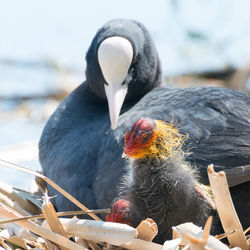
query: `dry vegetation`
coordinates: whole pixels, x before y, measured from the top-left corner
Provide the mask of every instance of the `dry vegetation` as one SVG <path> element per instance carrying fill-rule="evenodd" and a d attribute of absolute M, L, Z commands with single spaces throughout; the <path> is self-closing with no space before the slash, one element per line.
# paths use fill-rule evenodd
<path fill-rule="evenodd" d="M 210 217 L 203 229 L 190 222 L 173 227 L 173 239 L 165 242 L 164 246 L 152 242 L 157 232 L 157 226 L 152 220 L 148 219 L 144 221 L 136 228 L 131 227 L 123 224 L 107 222 L 103 222 L 96 214 L 111 212 L 110 209 L 90 210 L 82 204 L 51 180 L 41 174 L 4 161 L 0 160 L 0 167 L 7 167 L 30 174 L 35 175 L 40 192 L 38 193 L 31 193 L 12 187 L 5 183 L 0 182 L 0 249 L 75 249 L 139 249 L 137 250 L 156 249 L 225 249 L 234 248 L 246 250 L 249 249 L 250 241 L 245 235 L 250 231 L 250 228 L 243 230 L 236 213 L 231 199 L 226 179 L 224 172 L 215 173 L 212 166 L 207 167 L 211 187 L 213 192 L 215 204 L 223 226 L 225 233 L 218 236 L 213 236 L 209 235 L 212 219 Z M 228 87 L 248 93 L 246 89 L 246 82 L 249 82 L 250 68 L 249 63 L 242 68 L 235 71 L 231 69 L 226 70 L 219 75 L 182 76 L 165 80 L 169 83 L 174 82 L 177 87 L 212 86 Z M 80 208 L 80 211 L 56 213 L 54 208 L 48 197 L 44 195 L 46 182 L 56 189 Z M 76 219 L 78 214 L 88 214 L 95 220 L 90 220 Z M 50 105 L 44 112 L 44 117 L 48 117 L 57 104 Z M 23 105 L 18 112 L 30 114 L 32 111 Z M 56 100 L 61 99 L 68 91 L 62 92 L 57 96 L 52 96 Z M 227 237 L 230 246 L 225 245 L 220 240 Z M 0 118 L 6 118 L 4 113 L 0 113 Z M 71 217 L 73 218 L 60 218 L 63 216 Z M 17 115 L 15 110 L 12 115 Z M 52 98 L 49 95 L 45 98 Z M 37 154 L 36 149 L 33 154 Z M 28 154 L 31 154 L 30 149 Z"/>
<path fill-rule="evenodd" d="M 0 246 L 5 249 L 14 249 L 18 248 L 29 249 L 120 249 L 178 249 L 230 249 L 219 240 L 226 236 L 230 244 L 230 248 L 239 248 L 245 250 L 249 249 L 249 240 L 247 240 L 245 235 L 248 230 L 243 231 L 232 202 L 224 172 L 215 173 L 212 165 L 208 167 L 208 172 L 210 183 L 213 193 L 216 206 L 224 229 L 226 233 L 218 236 L 212 236 L 209 234 L 212 221 L 212 217 L 208 218 L 207 222 L 203 230 L 190 222 L 173 227 L 173 240 L 166 241 L 164 246 L 152 242 L 157 233 L 157 226 L 150 218 L 144 221 L 136 228 L 123 224 L 108 222 L 103 222 L 95 213 L 109 213 L 110 209 L 90 210 L 82 204 L 51 180 L 41 174 L 25 168 L 1 160 L 1 166 L 12 168 L 18 171 L 22 171 L 36 176 L 37 182 L 41 192 L 32 194 L 12 187 L 4 183 L 0 183 L 0 215 L 1 219 L 0 224 Z M 82 210 L 74 212 L 56 213 L 54 208 L 47 195 L 42 193 L 44 190 L 44 182 L 46 182 L 78 206 Z M 79 219 L 75 216 L 82 213 L 88 214 L 95 220 Z M 72 218 L 58 218 L 65 215 L 74 217 Z"/>

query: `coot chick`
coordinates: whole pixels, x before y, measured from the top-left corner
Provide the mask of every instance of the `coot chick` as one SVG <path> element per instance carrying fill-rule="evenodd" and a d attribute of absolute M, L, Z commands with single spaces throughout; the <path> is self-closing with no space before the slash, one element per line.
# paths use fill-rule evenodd
<path fill-rule="evenodd" d="M 117 185 L 121 182 L 121 177 L 126 171 L 125 162 L 121 157 L 125 133 L 135 121 L 144 116 L 178 124 L 179 131 L 183 134 L 188 134 L 189 138 L 184 146 L 192 151 L 187 160 L 199 166 L 200 175 L 207 181 L 206 167 L 213 162 L 220 169 L 232 169 L 238 166 L 249 164 L 250 160 L 250 98 L 244 94 L 221 88 L 172 89 L 159 86 L 161 82 L 161 70 L 159 57 L 149 33 L 141 23 L 132 20 L 116 19 L 105 24 L 96 34 L 87 53 L 86 80 L 68 96 L 61 103 L 49 120 L 44 129 L 39 144 L 39 156 L 44 174 L 53 180 L 79 200 L 91 209 L 109 207 L 112 201 L 117 195 Z M 68 200 L 57 194 L 55 201 L 58 210 L 71 210 L 76 209 Z M 247 201 L 249 192 L 243 185 L 249 185 L 248 183 L 236 186 L 235 196 Z M 48 187 L 50 196 L 56 195 L 54 190 Z M 110 129 L 110 117 L 112 125 L 115 130 Z M 247 217 L 242 219 L 246 221 Z"/>
<path fill-rule="evenodd" d="M 155 241 L 161 244 L 172 236 L 172 227 L 187 222 L 192 222 L 197 225 L 204 226 L 208 217 L 214 213 L 213 209 L 210 204 L 210 195 L 207 188 L 205 190 L 199 182 L 196 170 L 189 163 L 185 161 L 185 154 L 182 150 L 182 146 L 185 139 L 172 124 L 168 124 L 159 120 L 153 120 L 146 118 L 140 118 L 125 135 L 125 147 L 123 155 L 130 159 L 129 173 L 124 179 L 123 196 L 127 202 L 127 206 L 120 206 L 120 200 L 115 202 L 113 208 L 113 215 L 106 216 L 108 221 L 113 217 L 121 222 L 129 215 L 132 226 L 136 227 L 143 220 L 147 218 L 151 218 L 156 222 L 159 231 Z M 127 212 L 123 212 L 126 208 Z"/>
<path fill-rule="evenodd" d="M 110 213 L 106 215 L 106 221 L 111 222 L 113 222 L 125 224 L 132 226 L 132 216 L 130 202 L 127 200 L 122 198 L 118 198 L 113 202 Z"/>

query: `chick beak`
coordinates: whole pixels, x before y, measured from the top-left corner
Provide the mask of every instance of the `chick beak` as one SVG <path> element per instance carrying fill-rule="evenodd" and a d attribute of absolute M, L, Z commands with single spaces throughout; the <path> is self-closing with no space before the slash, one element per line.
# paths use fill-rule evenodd
<path fill-rule="evenodd" d="M 129 157 L 129 155 L 123 152 L 122 157 L 124 159 L 130 158 Z"/>

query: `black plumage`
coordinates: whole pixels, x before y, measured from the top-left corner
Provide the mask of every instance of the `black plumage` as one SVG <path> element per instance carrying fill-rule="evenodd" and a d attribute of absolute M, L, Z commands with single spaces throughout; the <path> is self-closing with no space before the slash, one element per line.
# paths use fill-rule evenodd
<path fill-rule="evenodd" d="M 221 88 L 208 88 L 172 89 L 160 86 L 161 72 L 159 57 L 149 34 L 142 24 L 131 20 L 118 19 L 106 23 L 96 34 L 87 53 L 86 81 L 84 82 L 63 100 L 44 128 L 39 145 L 39 153 L 41 165 L 45 175 L 52 179 L 91 209 L 109 207 L 111 202 L 117 195 L 117 186 L 126 170 L 125 163 L 121 156 L 124 143 L 123 137 L 127 129 L 137 120 L 141 117 L 148 117 L 176 123 L 181 133 L 190 135 L 184 148 L 192 152 L 188 158 L 190 162 L 197 165 L 204 182 L 207 182 L 206 169 L 208 164 L 213 163 L 220 169 L 231 169 L 237 166 L 249 164 L 250 160 L 250 98 L 241 93 Z M 103 85 L 107 84 L 102 74 L 97 58 L 98 46 L 106 37 L 121 36 L 126 38 L 131 42 L 133 49 L 133 59 L 129 68 L 123 84 L 128 87 L 128 92 L 124 101 L 116 130 L 111 130 L 110 126 L 108 106 Z M 242 199 L 247 200 L 244 204 L 246 211 L 250 209 L 249 192 L 249 182 L 236 187 L 236 196 L 242 195 Z M 56 207 L 60 210 L 71 210 L 75 208 L 72 204 L 60 195 L 55 198 Z M 249 225 L 249 216 L 243 213 L 242 218 Z M 53 196 L 56 192 L 49 187 L 49 194 Z"/>
<path fill-rule="evenodd" d="M 172 124 L 166 124 L 161 121 L 156 122 L 147 118 L 140 118 L 127 133 L 125 137 L 126 145 L 124 151 L 130 159 L 128 164 L 129 168 L 129 172 L 124 177 L 121 193 L 120 197 L 128 201 L 126 216 L 129 215 L 129 220 L 133 227 L 137 227 L 141 221 L 150 218 L 154 220 L 158 227 L 158 234 L 154 241 L 162 244 L 168 239 L 172 238 L 172 227 L 187 222 L 192 222 L 199 226 L 204 226 L 207 219 L 210 215 L 216 216 L 215 209 L 211 206 L 210 193 L 209 189 L 204 187 L 199 183 L 197 173 L 195 168 L 185 161 L 186 154 L 182 151 L 182 146 L 183 136 L 176 131 Z M 213 232 L 222 233 L 222 229 L 218 219 L 214 219 Z M 121 210 L 119 215 L 123 216 Z"/>
<path fill-rule="evenodd" d="M 132 185 L 126 185 L 126 195 L 123 194 L 130 203 L 130 214 L 133 227 L 137 227 L 141 221 L 151 217 L 156 223 L 159 231 L 154 241 L 163 244 L 167 239 L 171 239 L 172 235 L 172 226 L 176 226 L 182 223 L 191 222 L 199 226 L 204 226 L 209 215 L 215 216 L 215 213 L 209 204 L 194 188 L 196 180 L 192 173 L 181 168 L 178 161 L 175 159 L 161 160 L 154 160 L 149 161 L 145 160 L 136 160 L 132 163 L 133 173 L 135 181 Z M 212 233 L 217 232 L 221 233 L 224 231 L 215 231 L 214 225 Z M 219 224 L 217 220 L 215 224 Z"/>

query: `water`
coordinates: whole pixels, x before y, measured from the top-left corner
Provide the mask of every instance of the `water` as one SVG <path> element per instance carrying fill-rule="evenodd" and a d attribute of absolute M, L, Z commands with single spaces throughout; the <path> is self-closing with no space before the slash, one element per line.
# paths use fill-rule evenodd
<path fill-rule="evenodd" d="M 72 1 L 60 0 L 48 1 L 50 0 L 38 1 L 26 0 L 13 2 L 0 0 L 1 5 L 0 12 L 0 150 L 0 156 L 24 165 L 34 169 L 39 169 L 37 150 L 37 144 L 43 127 L 49 115 L 55 108 L 57 102 L 44 98 L 66 88 L 71 89 L 84 80 L 85 54 L 96 31 L 102 24 L 111 19 L 120 17 L 136 19 L 144 23 L 152 35 L 160 54 L 164 75 L 170 76 L 185 73 L 219 70 L 229 66 L 240 66 L 250 60 L 250 18 L 249 14 L 250 2 L 246 0 L 237 1 L 233 0 L 207 0 L 203 1 L 195 0 L 187 1 L 183 0 L 135 1 L 130 0 L 124 1 L 109 0 L 105 1 L 88 1 L 76 0 Z M 28 189 L 31 178 L 26 175 L 0 168 L 0 179 L 18 187 Z M 23 101 L 27 98 L 32 100 Z"/>

